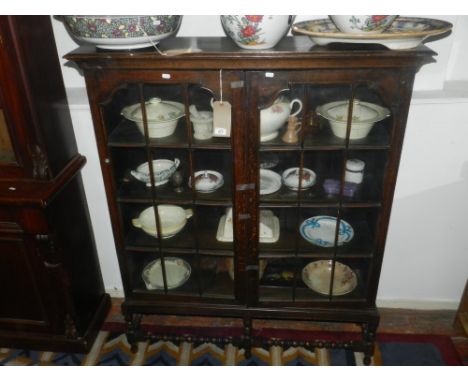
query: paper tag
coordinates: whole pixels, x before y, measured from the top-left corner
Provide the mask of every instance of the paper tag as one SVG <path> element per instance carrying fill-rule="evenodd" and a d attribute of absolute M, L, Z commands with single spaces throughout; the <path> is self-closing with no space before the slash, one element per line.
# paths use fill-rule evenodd
<path fill-rule="evenodd" d="M 230 137 L 231 129 L 231 103 L 224 101 L 216 101 L 212 102 L 213 114 L 213 136 L 218 137 Z"/>

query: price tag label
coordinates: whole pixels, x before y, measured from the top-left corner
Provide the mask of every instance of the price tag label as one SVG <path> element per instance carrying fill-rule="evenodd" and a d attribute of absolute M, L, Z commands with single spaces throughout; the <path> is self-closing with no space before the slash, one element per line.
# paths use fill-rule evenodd
<path fill-rule="evenodd" d="M 230 137 L 231 131 L 231 103 L 224 101 L 212 101 L 213 115 L 213 136 L 220 137 Z"/>

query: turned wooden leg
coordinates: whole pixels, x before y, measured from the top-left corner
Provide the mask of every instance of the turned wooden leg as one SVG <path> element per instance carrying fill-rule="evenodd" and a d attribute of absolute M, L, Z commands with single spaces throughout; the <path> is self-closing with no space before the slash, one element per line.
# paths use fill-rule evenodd
<path fill-rule="evenodd" d="M 252 348 L 252 319 L 249 317 L 243 319 L 244 329 L 243 348 L 244 346 L 245 351 L 245 355 L 246 359 L 250 358 L 252 354 L 251 352 Z"/>
<path fill-rule="evenodd" d="M 370 365 L 371 361 L 371 357 L 373 356 L 375 347 L 375 340 L 378 323 L 362 323 L 362 332 L 364 344 L 364 360 L 363 358 L 364 365 Z"/>
<path fill-rule="evenodd" d="M 127 325 L 126 335 L 128 343 L 129 343 L 131 352 L 136 353 L 138 349 L 137 342 L 137 334 L 140 328 L 141 321 L 142 315 L 133 314 L 128 312 L 125 316 L 125 318 Z"/>

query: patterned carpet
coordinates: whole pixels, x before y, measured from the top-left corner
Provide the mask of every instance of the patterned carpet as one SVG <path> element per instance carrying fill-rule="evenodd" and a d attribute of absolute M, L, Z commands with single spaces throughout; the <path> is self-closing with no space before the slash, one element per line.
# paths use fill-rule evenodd
<path fill-rule="evenodd" d="M 310 351 L 300 347 L 283 348 L 278 346 L 273 346 L 268 349 L 253 348 L 251 358 L 245 359 L 244 350 L 231 345 L 219 346 L 209 343 L 197 345 L 186 342 L 177 345 L 169 341 L 140 342 L 136 353 L 132 353 L 123 332 L 101 331 L 98 336 L 89 354 L 77 354 L 45 352 L 16 349 L 0 349 L 0 365 L 110 365 L 135 365 L 162 366 L 177 365 L 212 366 L 231 365 L 248 366 L 281 365 L 297 366 L 328 365 L 334 366 L 345 365 L 363 365 L 363 353 L 334 349 L 317 349 Z M 378 335 L 375 353 L 371 365 L 417 365 L 421 366 L 438 365 L 461 365 L 449 336 L 397 335 Z"/>

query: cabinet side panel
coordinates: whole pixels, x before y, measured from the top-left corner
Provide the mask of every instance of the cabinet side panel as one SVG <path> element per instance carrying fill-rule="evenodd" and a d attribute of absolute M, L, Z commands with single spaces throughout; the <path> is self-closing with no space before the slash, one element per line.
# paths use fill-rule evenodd
<path fill-rule="evenodd" d="M 64 303 L 69 306 L 69 313 L 76 318 L 76 322 L 79 332 L 87 327 L 92 319 L 104 294 L 103 282 L 88 211 L 80 173 L 78 173 L 65 188 L 53 201 L 49 209 L 48 217 L 58 256 L 67 273 L 68 292 L 63 295 Z"/>

